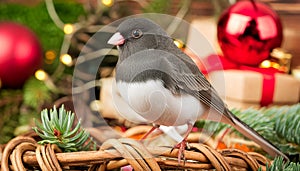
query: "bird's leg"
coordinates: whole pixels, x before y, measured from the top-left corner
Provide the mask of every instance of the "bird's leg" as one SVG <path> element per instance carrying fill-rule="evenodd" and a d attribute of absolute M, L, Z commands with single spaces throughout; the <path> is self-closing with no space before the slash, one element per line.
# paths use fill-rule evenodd
<path fill-rule="evenodd" d="M 176 148 L 178 148 L 178 164 L 180 164 L 181 159 L 183 159 L 185 164 L 185 160 L 184 151 L 185 149 L 188 145 L 187 138 L 189 134 L 192 130 L 193 129 L 193 125 L 190 121 L 188 124 L 188 128 L 186 132 L 183 137 L 184 137 L 183 140 L 172 148 L 171 152 Z"/>
<path fill-rule="evenodd" d="M 160 125 L 157 125 L 153 123 L 153 127 L 140 139 L 140 141 L 144 140 L 153 132 L 157 129 L 158 129 Z"/>
<path fill-rule="evenodd" d="M 223 141 L 224 137 L 232 131 L 230 128 L 227 128 L 221 135 L 221 136 L 218 140 L 216 146 L 216 150 L 219 146 Z"/>

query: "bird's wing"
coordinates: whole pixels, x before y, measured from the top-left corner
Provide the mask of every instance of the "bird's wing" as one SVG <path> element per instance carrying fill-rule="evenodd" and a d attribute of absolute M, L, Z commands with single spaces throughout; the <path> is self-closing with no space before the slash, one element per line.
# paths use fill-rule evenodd
<path fill-rule="evenodd" d="M 217 111 L 228 119 L 229 119 L 231 125 L 240 132 L 244 135 L 258 144 L 267 152 L 272 156 L 283 156 L 287 160 L 289 160 L 288 157 L 279 150 L 274 145 L 264 138 L 253 129 L 243 122 L 233 114 L 230 111 L 226 106 L 223 101 L 218 95 L 217 93 L 208 81 L 200 71 L 196 71 L 196 65 L 192 63 L 192 61 L 187 60 L 188 56 L 180 56 L 179 59 L 183 59 L 185 65 L 193 64 L 188 68 L 191 70 L 188 70 L 184 67 L 175 64 L 179 64 L 172 61 L 173 67 L 173 71 L 170 73 L 173 73 L 172 77 L 176 83 L 179 88 L 183 90 L 188 90 L 187 93 L 192 94 L 199 100 L 209 106 L 214 108 Z M 165 59 L 168 60 L 173 60 L 171 59 Z M 185 55 L 184 53 L 180 55 Z"/>
<path fill-rule="evenodd" d="M 200 71 L 194 62 L 186 55 L 182 53 L 180 57 L 176 54 L 171 55 L 168 53 L 164 59 L 163 65 L 168 66 L 172 71 L 168 72 L 171 78 L 174 82 L 176 86 L 167 87 L 175 94 L 179 91 L 187 93 L 194 96 L 200 101 L 207 105 L 207 106 L 212 107 L 221 114 L 227 115 L 226 109 L 227 110 L 226 106 L 223 101 L 219 96 L 215 89 L 214 89 L 210 83 Z M 228 115 L 228 119 L 232 117 Z"/>

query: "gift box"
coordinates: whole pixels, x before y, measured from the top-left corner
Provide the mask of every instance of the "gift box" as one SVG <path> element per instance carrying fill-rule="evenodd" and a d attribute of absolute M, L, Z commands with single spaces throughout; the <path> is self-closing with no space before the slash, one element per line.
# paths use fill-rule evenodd
<path fill-rule="evenodd" d="M 227 104 L 229 108 L 239 108 L 243 109 L 251 107 L 258 108 L 263 106 L 278 105 L 289 105 L 294 104 L 299 102 L 299 98 L 300 88 L 299 81 L 292 76 L 287 74 L 279 73 L 275 73 L 269 74 L 252 71 L 244 70 L 230 69 L 228 70 L 222 70 L 214 71 L 209 73 L 209 78 L 212 84 Z"/>

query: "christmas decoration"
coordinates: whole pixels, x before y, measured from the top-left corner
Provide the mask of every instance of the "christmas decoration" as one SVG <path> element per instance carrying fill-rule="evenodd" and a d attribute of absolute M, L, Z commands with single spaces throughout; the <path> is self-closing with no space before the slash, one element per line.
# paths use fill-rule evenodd
<path fill-rule="evenodd" d="M 238 108 L 242 108 L 257 107 L 273 105 L 294 104 L 299 103 L 299 96 L 300 92 L 299 81 L 292 76 L 287 74 L 281 73 L 272 68 L 255 68 L 255 70 L 247 69 L 241 69 L 223 70 L 212 72 L 209 75 L 212 83 L 217 90 L 223 90 L 225 91 L 220 91 L 220 95 L 225 98 L 226 96 L 226 101 L 229 106 Z M 223 84 L 220 84 L 220 78 L 223 78 Z"/>
<path fill-rule="evenodd" d="M 105 25 L 124 16 L 124 11 L 131 13 L 133 8 L 132 3 L 137 3 L 140 8 L 149 8 L 153 12 L 154 7 L 164 11 L 170 3 L 163 2 L 158 0 L 153 1 L 131 1 L 129 9 L 126 1 L 115 1 L 103 0 L 95 2 L 90 0 L 82 4 L 71 1 L 61 1 L 45 0 L 45 3 L 41 3 L 35 7 L 1 4 L 0 9 L 0 19 L 19 21 L 23 24 L 29 26 L 38 36 L 42 43 L 45 50 L 44 66 L 35 73 L 35 77 L 28 79 L 22 89 L 13 90 L 1 88 L 0 99 L 0 155 L 3 159 L 0 167 L 4 169 L 8 168 L 15 169 L 17 164 L 31 170 L 49 170 L 48 166 L 54 163 L 55 167 L 60 166 L 67 170 L 94 170 L 100 167 L 108 169 L 112 166 L 116 169 L 121 166 L 117 163 L 129 164 L 120 156 L 110 158 L 111 154 L 101 150 L 88 152 L 64 153 L 57 149 L 57 145 L 48 143 L 61 143 L 60 139 L 75 140 L 71 143 L 60 144 L 62 151 L 74 151 L 68 147 L 85 146 L 78 141 L 85 139 L 86 135 L 83 129 L 79 128 L 76 133 L 68 137 L 64 136 L 77 129 L 76 120 L 71 125 L 73 114 L 62 109 L 57 110 L 56 115 L 54 110 L 39 112 L 44 108 L 50 108 L 54 105 L 59 106 L 64 103 L 67 109 L 73 110 L 70 104 L 75 105 L 82 110 L 80 112 L 94 120 L 99 114 L 92 116 L 91 112 L 92 108 L 86 100 L 79 104 L 73 104 L 71 95 L 72 71 L 79 53 L 92 35 Z M 294 119 L 295 123 L 289 125 L 293 119 L 293 115 L 289 115 L 289 120 L 278 120 L 277 130 L 282 130 L 279 138 L 271 129 L 266 129 L 265 133 L 273 137 L 267 137 L 272 143 L 281 140 L 280 145 L 286 145 L 281 148 L 284 152 L 298 154 L 299 148 L 297 144 L 290 139 L 293 135 L 293 130 L 299 129 L 298 118 Z M 75 93 L 90 89 L 94 93 L 99 89 L 103 90 L 103 78 L 111 75 L 116 60 L 116 53 L 106 57 L 108 66 L 99 68 L 101 75 L 99 80 L 93 79 L 85 84 L 79 84 L 73 89 Z M 30 131 L 33 124 L 32 118 L 42 117 L 42 125 L 37 120 L 35 129 L 41 136 L 32 135 L 35 139 L 33 144 L 31 136 L 18 136 L 17 129 L 24 125 L 29 127 Z M 257 131 L 263 130 L 260 126 L 270 128 L 280 114 L 272 115 L 277 117 L 271 120 L 254 120 L 252 125 Z M 276 160 L 274 168 L 297 168 L 296 164 L 282 166 L 282 159 Z M 265 116 L 260 113 L 256 116 L 256 111 L 251 111 L 246 115 L 251 119 Z M 101 147 L 111 150 L 109 144 L 119 144 L 117 140 L 109 140 Z M 198 166 L 198 163 L 189 158 L 185 165 L 178 168 L 186 169 L 190 162 L 194 166 Z M 86 129 L 90 131 L 90 135 L 96 134 L 101 135 L 106 134 L 97 129 Z M 274 113 L 284 114 L 297 111 L 287 111 L 280 109 L 274 109 Z M 130 148 L 137 146 L 129 144 L 126 139 L 121 147 L 125 146 Z M 224 154 L 233 158 L 228 152 L 236 153 L 235 148 L 224 152 Z M 251 157 L 255 163 L 262 163 L 264 168 L 266 162 L 262 161 L 257 162 L 255 157 Z M 88 73 L 83 73 L 82 79 L 90 79 Z M 206 156 L 206 152 L 199 152 L 195 156 Z M 162 163 L 157 162 L 164 170 L 168 167 Z M 242 153 L 248 162 L 250 155 Z M 156 3 L 166 4 L 166 7 L 154 5 Z M 68 132 L 62 125 L 72 127 Z M 103 123 L 96 122 L 93 124 L 102 127 Z M 245 162 L 244 166 L 249 170 L 249 163 Z M 105 122 L 111 125 L 115 121 L 111 118 L 111 122 Z M 88 98 L 89 94 L 84 94 L 83 99 Z M 197 150 L 191 145 L 193 154 Z M 208 159 L 204 157 L 205 161 L 200 161 L 200 165 L 204 163 Z M 56 124 L 61 122 L 66 123 L 67 119 L 69 124 Z M 14 158 L 15 154 L 21 154 L 25 154 Z M 116 154 L 126 154 L 119 150 Z M 183 17 L 181 9 L 178 16 Z M 94 49 L 85 54 L 89 56 Z M 171 168 L 178 167 L 176 162 Z M 227 161 L 231 165 L 235 160 Z M 170 158 L 170 156 L 161 156 L 165 158 Z M 52 124 L 54 129 L 49 129 Z M 213 170 L 213 165 L 208 162 Z M 29 145 L 31 149 L 25 149 Z M 104 102 L 102 97 L 99 101 Z M 126 126 L 133 126 L 131 123 Z M 12 139 L 15 135 L 18 138 Z M 43 139 L 38 145 L 37 142 Z M 238 160 L 242 161 L 239 155 Z M 118 147 L 117 150 L 124 149 Z M 157 149 L 148 151 L 156 151 Z"/>
<path fill-rule="evenodd" d="M 269 57 L 269 55 L 273 48 L 280 47 L 283 38 L 282 27 L 281 22 L 277 14 L 269 7 L 261 2 L 257 2 L 253 0 L 254 1 L 239 1 L 224 11 L 220 18 L 218 22 L 217 31 L 218 35 L 218 41 L 223 53 L 225 57 L 234 62 L 238 64 L 255 66 L 264 60 Z"/>
<path fill-rule="evenodd" d="M 36 121 L 36 127 L 33 127 L 34 131 L 44 140 L 39 141 L 39 144 L 47 144 L 45 143 L 55 144 L 59 147 L 65 152 L 78 151 L 96 149 L 96 144 L 90 137 L 88 131 L 82 128 L 80 119 L 73 130 L 72 127 L 75 120 L 75 114 L 65 110 L 63 105 L 57 110 L 54 105 L 53 110 L 50 110 L 50 114 L 46 108 L 41 112 L 41 116 L 42 124 Z"/>
<path fill-rule="evenodd" d="M 290 71 L 291 62 L 292 56 L 291 54 L 287 52 L 283 49 L 279 48 L 275 48 L 271 53 L 269 58 L 260 63 L 259 67 L 262 68 L 273 68 L 278 69 L 278 70 L 288 74 Z"/>
<path fill-rule="evenodd" d="M 44 60 L 44 64 L 36 74 L 35 72 L 36 78 L 32 76 L 32 77 L 26 80 L 25 84 L 20 86 L 15 89 L 4 85 L 4 81 L 0 76 L 0 79 L 5 87 L 1 87 L 0 100 L 0 144 L 6 143 L 11 139 L 16 136 L 29 131 L 34 123 L 32 118 L 40 118 L 39 112 L 46 107 L 52 108 L 51 107 L 53 103 L 57 106 L 64 102 L 67 109 L 71 109 L 70 103 L 67 104 L 65 100 L 64 95 L 71 92 L 71 74 L 72 68 L 67 66 L 68 62 L 64 64 L 60 62 L 60 57 L 58 56 L 60 49 L 67 49 L 61 47 L 62 42 L 64 39 L 64 32 L 54 24 L 49 15 L 51 11 L 51 7 L 47 8 L 46 3 L 41 2 L 35 6 L 26 6 L 17 4 L 3 3 L 0 6 L 0 20 L 10 22 L 21 23 L 22 28 L 25 26 L 31 29 L 37 36 L 42 46 L 45 51 L 45 55 L 41 54 L 40 60 Z M 78 16 L 84 14 L 83 6 L 81 4 L 69 1 L 68 2 L 62 1 L 56 2 L 54 4 L 55 8 L 61 9 L 64 12 L 60 13 L 63 20 L 68 23 L 73 23 L 78 21 Z M 9 75 L 16 75 L 16 68 L 11 68 L 4 74 Z M 17 79 L 28 71 L 24 70 L 21 74 L 11 78 Z M 20 31 L 18 30 L 12 34 L 18 35 Z M 20 40 L 25 36 L 16 38 L 16 40 Z M 8 45 L 6 41 L 4 45 Z M 2 64 L 0 69 L 2 72 Z M 59 99 L 63 97 L 63 101 Z M 2 49 L 4 48 L 1 43 Z"/>
<path fill-rule="evenodd" d="M 233 85 L 241 90 L 234 93 L 228 93 L 228 95 L 232 94 L 236 94 L 239 100 L 251 102 L 250 105 L 261 106 L 267 106 L 273 103 L 289 104 L 293 104 L 298 102 L 299 89 L 296 80 L 286 75 L 280 78 L 286 77 L 284 82 L 275 77 L 275 73 L 288 73 L 290 65 L 291 55 L 286 53 L 278 57 L 277 53 L 271 51 L 281 46 L 283 34 L 281 22 L 276 12 L 266 5 L 262 3 L 253 1 L 239 1 L 225 10 L 218 21 L 217 30 L 218 42 L 224 55 L 211 55 L 202 60 L 203 67 L 199 67 L 204 73 L 208 73 L 219 70 L 219 76 L 226 72 L 225 80 L 231 80 L 225 83 L 225 88 L 231 87 L 232 78 L 236 78 L 235 82 L 244 83 L 239 86 Z M 282 95 L 278 95 L 279 90 L 277 83 L 282 82 L 282 87 L 289 87 L 292 83 L 293 91 L 291 96 L 283 98 Z M 248 84 L 249 79 L 255 82 L 263 80 L 261 84 L 257 84 L 252 87 Z M 238 102 L 231 104 L 237 107 L 249 107 L 249 104 L 242 106 Z M 236 70 L 234 74 L 229 71 L 222 71 L 230 69 Z M 216 81 L 217 86 L 224 84 Z M 251 74 L 256 75 L 257 78 L 251 77 Z M 258 92 L 254 87 L 260 87 Z M 257 92 L 255 96 L 252 91 Z M 221 80 L 218 77 L 215 81 Z M 223 90 L 224 86 L 219 88 Z M 250 86 L 246 88 L 244 85 Z M 253 73 L 254 71 L 258 73 Z"/>
<path fill-rule="evenodd" d="M 0 25 L 0 44 L 1 48 L 0 55 L 0 77 L 4 88 L 5 87 L 16 88 L 21 87 L 26 80 L 32 75 L 33 75 L 34 71 L 41 67 L 42 61 L 42 49 L 38 39 L 34 33 L 26 27 L 22 25 L 16 23 L 10 22 L 2 22 Z"/>
<path fill-rule="evenodd" d="M 211 55 L 203 59 L 198 66 L 203 73 L 208 74 L 211 82 L 212 82 L 216 89 L 226 100 L 229 106 L 240 108 L 257 107 L 272 105 L 294 104 L 299 102 L 299 82 L 293 76 L 286 74 L 289 64 L 290 58 L 290 54 L 286 53 L 283 53 L 283 57 L 279 59 L 274 57 L 263 61 L 259 66 L 253 67 L 255 66 L 240 65 L 231 61 L 220 55 Z M 279 51 L 278 49 L 274 49 L 273 52 Z M 265 64 L 270 61 L 269 65 Z"/>

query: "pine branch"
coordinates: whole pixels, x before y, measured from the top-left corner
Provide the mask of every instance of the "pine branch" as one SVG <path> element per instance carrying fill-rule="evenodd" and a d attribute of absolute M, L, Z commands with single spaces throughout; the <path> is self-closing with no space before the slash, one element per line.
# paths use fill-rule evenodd
<path fill-rule="evenodd" d="M 299 145 L 300 143 L 300 114 L 299 116 L 300 111 L 300 107 L 298 106 L 294 106 L 289 108 L 288 109 L 287 107 L 286 112 L 282 112 L 282 115 L 279 115 L 275 122 L 275 129 L 278 134 L 280 137 L 284 137 L 287 143 L 294 143 Z"/>
<path fill-rule="evenodd" d="M 48 143 L 51 144 L 55 144 L 59 147 L 66 152 L 78 151 L 89 150 L 96 150 L 96 142 L 94 142 L 87 131 L 81 127 L 80 119 L 73 129 L 72 128 L 73 124 L 75 120 L 75 114 L 65 110 L 63 104 L 62 107 L 58 110 L 54 107 L 49 114 L 47 109 L 44 109 L 41 113 L 41 119 L 42 123 L 36 122 L 36 127 L 33 127 L 33 130 L 43 139 L 37 143 L 44 144 Z"/>
<path fill-rule="evenodd" d="M 266 171 L 280 171 L 278 170 L 283 171 L 300 171 L 300 163 L 288 162 L 284 162 L 283 158 L 281 157 L 276 157 L 273 162 L 269 167 L 267 164 L 266 169 Z M 262 171 L 262 168 L 259 168 L 258 171 Z"/>
<path fill-rule="evenodd" d="M 295 155 L 300 154 L 300 115 L 299 117 L 300 109 L 300 104 L 295 104 L 297 105 L 289 106 L 275 107 L 256 109 L 250 108 L 246 110 L 241 110 L 233 109 L 232 112 L 243 121 L 255 130 L 265 138 L 267 139 L 279 148 L 283 152 L 291 155 Z M 218 123 L 210 121 L 199 121 L 196 126 L 216 135 L 223 130 L 231 127 L 232 126 L 221 123 Z M 242 134 L 241 134 L 234 129 L 234 133 L 244 138 Z"/>

